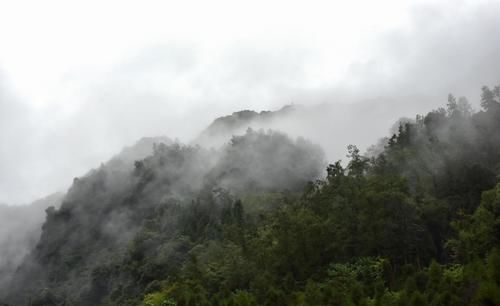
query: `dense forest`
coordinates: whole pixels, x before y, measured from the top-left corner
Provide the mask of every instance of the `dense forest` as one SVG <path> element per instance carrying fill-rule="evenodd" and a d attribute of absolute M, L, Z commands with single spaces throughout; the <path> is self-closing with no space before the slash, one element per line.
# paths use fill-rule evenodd
<path fill-rule="evenodd" d="M 61 193 L 55 193 L 43 198 L 35 201 L 29 205 L 24 205 L 12 206 L 0 204 L 0 288 L 4 288 L 10 278 L 24 258 L 32 249 L 37 243 L 40 236 L 40 229 L 43 223 L 45 216 L 45 209 L 49 206 L 53 206 L 58 207 L 64 195 Z"/>
<path fill-rule="evenodd" d="M 500 305 L 500 89 L 498 85 L 493 89 L 482 87 L 480 111 L 474 112 L 465 98 L 449 96 L 447 106 L 399 123 L 398 132 L 383 139 L 365 155 L 354 145 L 347 147 L 347 160 L 327 164 L 320 147 L 304 139 L 292 139 L 281 132 L 248 130 L 244 135 L 234 137 L 220 150 L 170 143 L 155 144 L 151 155 L 130 165 L 117 158 L 75 180 L 59 209 L 48 208 L 40 241 L 16 272 L 11 282 L 2 292 L 6 305 L 118 305 L 122 306 L 215 305 Z"/>

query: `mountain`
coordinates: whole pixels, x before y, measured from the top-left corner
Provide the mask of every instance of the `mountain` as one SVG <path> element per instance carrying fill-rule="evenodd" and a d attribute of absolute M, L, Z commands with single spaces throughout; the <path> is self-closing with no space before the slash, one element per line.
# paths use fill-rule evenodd
<path fill-rule="evenodd" d="M 258 112 L 250 110 L 246 110 L 235 112 L 230 115 L 217 118 L 191 142 L 208 148 L 213 147 L 217 148 L 229 141 L 233 135 L 243 135 L 247 128 L 251 128 L 256 129 L 270 127 L 273 121 L 277 119 L 286 117 L 300 109 L 300 106 L 288 105 L 276 111 L 264 111 Z"/>
<path fill-rule="evenodd" d="M 231 204 L 237 195 L 243 196 L 248 192 L 257 194 L 264 193 L 299 192 L 306 183 L 318 177 L 324 164 L 321 148 L 303 140 L 293 140 L 283 134 L 270 131 L 266 133 L 249 130 L 245 135 L 236 137 L 219 151 L 209 150 L 198 147 L 161 143 L 154 146 L 152 154 L 141 160 L 136 161 L 132 167 L 120 167 L 115 158 L 75 180 L 65 197 L 59 209 L 48 209 L 40 240 L 35 249 L 18 270 L 10 285 L 7 300 L 16 305 L 24 305 L 31 298 L 32 305 L 57 304 L 63 300 L 80 305 L 97 305 L 119 294 L 120 303 L 127 303 L 128 299 L 138 297 L 155 274 L 165 270 L 173 269 L 186 259 L 192 246 L 188 239 L 208 231 L 217 236 L 217 215 Z M 161 225 L 166 235 L 160 245 L 153 245 L 147 250 L 133 243 L 142 236 L 145 224 L 154 220 L 159 214 L 166 218 Z M 141 264 L 147 258 L 157 263 L 147 267 Z M 165 248 L 166 253 L 154 251 L 161 247 Z"/>
<path fill-rule="evenodd" d="M 23 259 L 26 256 L 31 252 L 40 238 L 41 229 L 45 216 L 45 210 L 51 206 L 58 208 L 65 194 L 60 193 L 56 193 L 35 201 L 28 205 L 20 205 L 16 206 L 0 205 L 0 288 L 4 288 L 7 281 L 12 275 Z"/>
<path fill-rule="evenodd" d="M 347 146 L 347 163 L 336 161 L 326 166 L 322 149 L 308 140 L 290 137 L 281 132 L 246 129 L 245 133 L 234 136 L 218 149 L 172 143 L 154 144 L 151 154 L 130 164 L 113 160 L 74 180 L 60 207 L 48 209 L 40 240 L 21 264 L 4 290 L 3 299 L 9 305 L 134 305 L 147 306 L 184 305 L 499 305 L 500 298 L 500 88 L 483 87 L 480 112 L 473 112 L 467 101 L 458 101 L 450 95 L 447 106 L 409 120 L 400 120 L 393 134 L 383 138 L 369 156 L 363 155 L 357 146 Z M 242 127 L 264 115 L 251 112 L 217 122 Z"/>
<path fill-rule="evenodd" d="M 123 148 L 122 151 L 110 159 L 109 163 L 123 163 L 131 165 L 137 160 L 140 160 L 152 154 L 155 145 L 163 144 L 170 145 L 174 143 L 171 139 L 165 136 L 158 136 L 154 137 L 144 137 L 138 140 L 134 145 Z"/>
<path fill-rule="evenodd" d="M 343 100 L 332 103 L 323 103 L 303 105 L 288 105 L 276 111 L 264 111 L 258 112 L 246 110 L 217 118 L 190 143 L 208 148 L 212 147 L 216 148 L 230 141 L 232 135 L 243 135 L 247 128 L 280 131 L 287 134 L 291 137 L 301 137 L 321 145 L 328 160 L 345 159 L 345 148 L 350 144 L 354 143 L 364 152 L 381 137 L 386 135 L 391 128 L 403 119 L 427 112 L 429 105 L 441 105 L 441 101 L 427 101 L 426 97 L 416 96 L 408 96 L 402 104 L 401 98 L 384 99 L 380 98 L 359 101 Z"/>
<path fill-rule="evenodd" d="M 50 207 L 59 208 L 65 196 L 63 193 L 55 193 L 35 201 L 28 205 L 22 205 L 12 206 L 0 204 L 0 224 L 2 225 L 0 231 L 0 288 L 4 288 L 6 283 L 26 256 L 33 250 L 40 238 L 43 223 L 45 222 L 46 210 Z M 125 148 L 108 162 L 109 167 L 118 169 L 123 168 L 132 169 L 134 161 L 139 160 L 153 153 L 154 144 L 171 144 L 174 142 L 163 135 L 158 137 L 144 137 L 131 146 Z"/>

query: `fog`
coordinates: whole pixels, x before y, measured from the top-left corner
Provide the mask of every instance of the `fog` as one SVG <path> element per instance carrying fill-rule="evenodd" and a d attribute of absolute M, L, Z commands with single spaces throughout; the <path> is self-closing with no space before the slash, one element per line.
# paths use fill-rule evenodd
<path fill-rule="evenodd" d="M 0 205 L 0 219 L 2 226 L 0 230 L 0 288 L 4 288 L 6 283 L 24 258 L 29 253 L 39 240 L 40 236 L 40 230 L 45 219 L 45 209 L 49 206 L 59 207 L 63 194 L 52 194 L 29 205 L 23 206 L 14 206 Z"/>
<path fill-rule="evenodd" d="M 56 191 L 66 191 L 74 177 L 80 176 L 144 136 L 165 136 L 188 143 L 216 118 L 245 109 L 260 110 L 276 110 L 287 104 L 302 105 L 308 115 L 290 117 L 272 126 L 298 136 L 305 136 L 324 146 L 329 161 L 344 158 L 346 144 L 354 143 L 364 150 L 384 135 L 398 118 L 414 116 L 445 104 L 448 92 L 467 97 L 477 109 L 481 85 L 499 85 L 500 23 L 498 19 L 500 3 L 492 1 L 447 1 L 436 3 L 387 1 L 376 5 L 360 2 L 349 5 L 318 3 L 284 3 L 269 5 L 258 3 L 251 7 L 218 2 L 193 12 L 194 4 L 183 7 L 164 7 L 154 2 L 137 9 L 130 3 L 104 5 L 94 14 L 96 3 L 74 8 L 54 2 L 40 6 L 39 15 L 23 11 L 22 7 L 1 7 L 0 98 L 0 202 L 12 204 L 27 203 Z M 9 16 L 33 18 L 27 27 Z M 88 27 L 87 16 L 96 19 Z"/>

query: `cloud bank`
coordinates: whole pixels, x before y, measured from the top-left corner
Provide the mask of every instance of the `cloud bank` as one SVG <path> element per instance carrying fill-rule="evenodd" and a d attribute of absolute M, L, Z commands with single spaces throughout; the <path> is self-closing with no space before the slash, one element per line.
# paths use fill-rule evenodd
<path fill-rule="evenodd" d="M 81 65 L 64 70 L 45 102 L 35 102 L 15 84 L 12 71 L 7 69 L 0 78 L 0 202 L 25 203 L 58 190 L 64 190 L 75 176 L 80 176 L 143 136 L 165 135 L 188 142 L 215 118 L 243 109 L 272 110 L 291 103 L 308 106 L 329 105 L 326 113 L 322 107 L 321 121 L 296 123 L 298 127 L 307 126 L 313 136 L 316 128 L 323 130 L 315 141 L 331 139 L 332 149 L 327 149 L 328 159 L 342 158 L 347 140 L 365 148 L 386 132 L 399 117 L 410 117 L 445 104 L 447 94 L 466 95 L 477 109 L 481 85 L 499 85 L 500 23 L 498 19 L 500 4 L 492 1 L 466 2 L 447 1 L 436 4 L 409 4 L 396 28 L 371 27 L 371 22 L 353 32 L 355 21 L 339 20 L 337 26 L 345 22 L 346 28 L 332 28 L 329 36 L 328 10 L 312 23 L 316 28 L 303 25 L 305 31 L 301 31 L 301 17 L 291 28 L 278 24 L 267 34 L 255 18 L 255 31 L 238 25 L 239 33 L 231 32 L 231 24 L 214 28 L 222 32 L 225 27 L 232 34 L 220 39 L 207 33 L 207 39 L 196 37 L 189 39 L 189 30 L 186 39 L 173 35 L 171 39 L 144 41 L 129 49 L 119 45 L 124 55 L 102 53 L 115 60 L 86 67 L 84 58 Z M 0 67 L 7 66 L 0 56 Z M 380 10 L 375 17 L 384 18 Z"/>

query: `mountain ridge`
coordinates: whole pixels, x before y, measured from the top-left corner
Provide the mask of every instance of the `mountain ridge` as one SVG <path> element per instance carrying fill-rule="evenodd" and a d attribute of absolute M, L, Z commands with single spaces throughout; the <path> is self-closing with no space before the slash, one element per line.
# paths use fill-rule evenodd
<path fill-rule="evenodd" d="M 151 306 L 174 305 L 405 305 L 494 305 L 499 301 L 500 277 L 500 245 L 497 234 L 500 215 L 500 86 L 492 90 L 484 86 L 481 98 L 482 111 L 472 112 L 450 95 L 446 108 L 439 108 L 413 120 L 400 120 L 396 131 L 383 140 L 375 154 L 366 157 L 354 144 L 347 147 L 347 163 L 335 162 L 326 166 L 322 148 L 303 138 L 292 138 L 281 132 L 249 129 L 242 135 L 235 135 L 217 150 L 175 142 L 153 144 L 152 154 L 131 163 L 109 161 L 74 181 L 60 207 L 48 209 L 41 237 L 36 247 L 22 263 L 4 294 L 5 300 L 14 305 L 54 306 L 67 305 L 131 305 Z M 217 121 L 241 127 L 262 115 L 250 110 Z M 155 143 L 153 138 L 141 143 Z"/>

